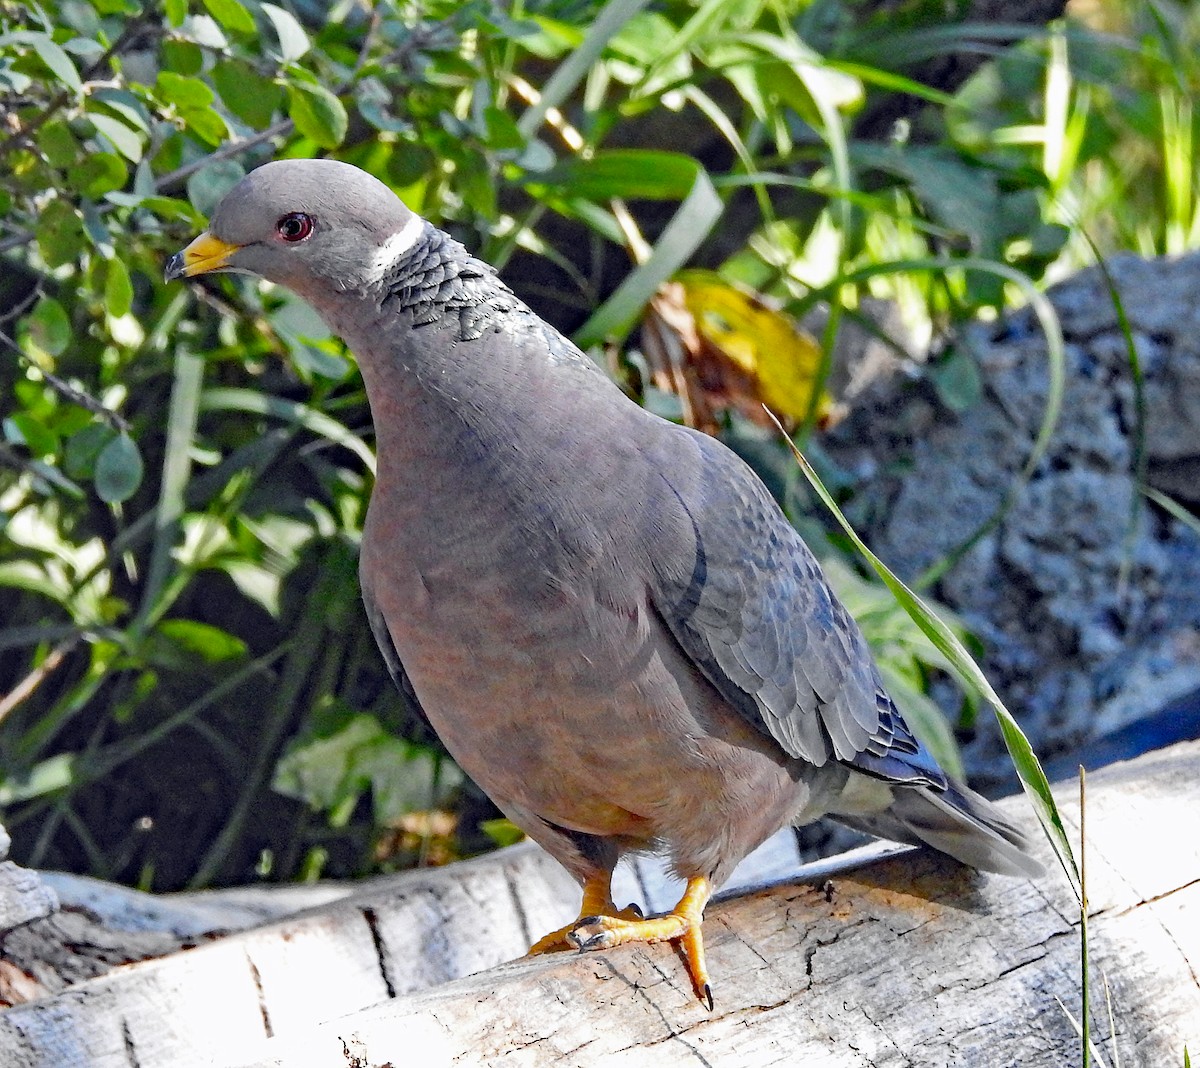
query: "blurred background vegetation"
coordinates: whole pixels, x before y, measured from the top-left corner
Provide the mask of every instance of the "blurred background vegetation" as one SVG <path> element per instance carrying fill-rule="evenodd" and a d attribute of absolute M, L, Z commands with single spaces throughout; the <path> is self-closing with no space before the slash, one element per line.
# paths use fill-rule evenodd
<path fill-rule="evenodd" d="M 741 319 L 764 313 L 786 342 L 732 354 L 751 382 L 757 381 L 816 455 L 837 331 L 853 320 L 902 353 L 912 342 L 942 355 L 918 369 L 956 410 L 971 403 L 972 356 L 945 343 L 962 320 L 993 316 L 1039 287 L 1112 250 L 1178 253 L 1198 244 L 1194 97 L 1200 78 L 1200 13 L 1192 3 L 1119 0 L 1001 4 L 908 0 L 434 0 L 0 0 L 0 813 L 21 863 L 80 871 L 153 889 L 353 875 L 463 856 L 505 836 L 490 810 L 394 693 L 360 610 L 355 557 L 373 466 L 369 412 L 353 360 L 301 303 L 252 279 L 164 287 L 162 262 L 195 234 L 216 202 L 247 170 L 273 156 L 333 155 L 373 171 L 415 208 L 493 264 L 538 311 L 596 353 L 634 394 L 669 417 L 697 414 L 667 390 L 643 318 L 670 316 L 670 279 L 679 276 L 696 321 L 713 320 L 736 351 Z M 953 764 L 953 734 L 924 691 L 942 662 L 883 593 L 837 558 L 842 546 L 806 517 L 787 457 L 770 444 L 752 457 L 821 551 L 872 640 L 903 706 Z M 861 312 L 871 298 L 895 302 L 909 342 L 890 337 Z M 747 437 L 736 404 L 708 415 L 718 433 Z M 793 327 L 820 312 L 817 338 Z"/>

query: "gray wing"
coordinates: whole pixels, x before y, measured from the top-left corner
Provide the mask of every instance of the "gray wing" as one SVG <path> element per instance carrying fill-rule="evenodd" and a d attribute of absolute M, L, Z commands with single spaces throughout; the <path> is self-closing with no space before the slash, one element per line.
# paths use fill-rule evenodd
<path fill-rule="evenodd" d="M 389 632 L 383 614 L 368 587 L 364 584 L 361 591 L 367 618 L 373 635 L 392 679 L 408 712 L 430 729 L 427 717 L 419 701 Z"/>
<path fill-rule="evenodd" d="M 681 429 L 689 436 L 696 455 L 692 464 L 664 464 L 661 469 L 677 505 L 685 513 L 694 539 L 690 558 L 657 562 L 658 586 L 653 593 L 655 607 L 666 626 L 712 684 L 749 721 L 775 739 L 787 753 L 821 767 L 832 759 L 889 781 L 945 787 L 946 779 L 931 756 L 911 733 L 887 693 L 858 626 L 832 592 L 816 560 L 756 475 L 735 454 L 713 439 Z"/>

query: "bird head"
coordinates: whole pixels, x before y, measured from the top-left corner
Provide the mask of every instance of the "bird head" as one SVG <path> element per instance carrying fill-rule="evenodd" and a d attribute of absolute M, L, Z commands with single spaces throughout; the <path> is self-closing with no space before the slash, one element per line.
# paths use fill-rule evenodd
<path fill-rule="evenodd" d="M 212 215 L 209 228 L 166 263 L 166 281 L 215 272 L 249 273 L 285 286 L 305 297 L 362 291 L 379 282 L 387 268 L 417 241 L 426 223 L 408 209 L 381 181 L 353 166 L 330 159 L 271 161 L 248 174 L 223 198 Z"/>

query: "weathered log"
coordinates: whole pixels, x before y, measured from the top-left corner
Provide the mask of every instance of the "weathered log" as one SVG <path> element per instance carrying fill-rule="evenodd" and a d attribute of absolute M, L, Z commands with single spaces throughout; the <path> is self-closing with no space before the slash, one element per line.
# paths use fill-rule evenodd
<path fill-rule="evenodd" d="M 737 1065 L 1071 1065 L 1081 1060 L 1070 1016 L 1080 1012 L 1078 906 L 1055 869 L 1036 883 L 981 876 L 927 853 L 908 852 L 841 871 L 827 863 L 822 873 L 715 903 L 704 928 L 718 1004 L 711 1015 L 695 1000 L 675 952 L 663 945 L 518 961 L 445 983 L 454 970 L 414 975 L 409 965 L 432 940 L 453 948 L 459 969 L 486 968 L 571 912 L 574 893 L 540 853 L 519 851 L 398 881 L 390 891 L 379 885 L 307 914 L 168 958 L 122 968 L 49 998 L 0 1013 L 0 1063 L 11 1068 L 253 1064 L 258 1068 L 404 1064 L 624 1065 L 701 1063 Z M 1200 1035 L 1200 837 L 1195 834 L 1200 792 L 1200 745 L 1191 742 L 1097 774 L 1089 780 L 1088 815 L 1094 1037 L 1103 1054 L 1115 1048 L 1124 1066 L 1182 1065 L 1184 1043 Z M 1077 820 L 1071 785 L 1062 798 L 1069 825 Z M 1111 990 L 1113 1031 L 1105 1005 L 1104 980 Z"/>
<path fill-rule="evenodd" d="M 38 873 L 0 862 L 0 1009 L 55 995 L 84 980 L 96 979 L 124 965 L 170 957 L 154 970 L 159 983 L 170 989 L 177 1004 L 157 1003 L 158 1010 L 184 1013 L 214 985 L 240 985 L 252 953 L 229 953 L 219 969 L 197 972 L 177 952 L 284 919 L 289 922 L 246 939 L 254 947 L 270 946 L 314 926 L 337 947 L 344 939 L 352 956 L 361 940 L 364 916 L 373 925 L 378 967 L 369 969 L 368 982 L 354 986 L 350 1008 L 364 1007 L 382 996 L 375 972 L 388 974 L 388 990 L 410 992 L 503 962 L 518 954 L 541 932 L 531 931 L 512 888 L 518 883 L 535 912 L 570 919 L 578 891 L 554 862 L 532 844 L 526 843 L 441 872 L 410 872 L 356 883 L 324 883 L 311 886 L 265 885 L 188 893 L 154 895 L 83 876 L 54 872 Z M 619 900 L 637 902 L 645 912 L 668 910 L 684 889 L 658 858 L 640 858 L 619 873 L 614 885 Z M 747 858 L 730 879 L 731 890 L 789 876 L 801 863 L 795 835 L 784 831 Z M 93 984 L 92 995 L 107 987 L 127 992 L 143 973 L 123 972 L 109 983 Z M 461 948 L 484 920 L 492 924 L 493 937 L 467 954 Z M 93 997 L 88 1003 L 94 1014 L 108 997 Z M 276 1007 L 266 1002 L 262 1011 L 269 1017 Z"/>
<path fill-rule="evenodd" d="M 1070 1019 L 1080 1015 L 1079 908 L 1059 871 L 1032 882 L 982 876 L 928 853 L 907 853 L 818 882 L 779 885 L 723 902 L 710 910 L 705 934 L 718 1005 L 711 1014 L 695 1001 L 680 963 L 666 947 L 628 948 L 592 956 L 520 961 L 322 1026 L 299 1042 L 280 1036 L 254 1068 L 325 1068 L 408 1063 L 601 1066 L 669 1065 L 1010 1066 L 1058 1068 L 1081 1063 L 1080 1043 Z M 1184 1044 L 1200 1040 L 1200 906 L 1200 745 L 1191 743 L 1106 770 L 1089 780 L 1087 811 L 1093 1040 L 1109 1064 L 1162 1068 L 1183 1065 Z M 1073 784 L 1061 790 L 1065 819 L 1078 826 Z M 1105 985 L 1112 998 L 1111 1034 Z"/>

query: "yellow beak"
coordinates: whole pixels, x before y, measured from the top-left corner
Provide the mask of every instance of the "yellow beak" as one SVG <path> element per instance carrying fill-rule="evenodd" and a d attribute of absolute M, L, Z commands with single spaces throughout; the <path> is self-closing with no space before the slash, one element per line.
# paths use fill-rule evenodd
<path fill-rule="evenodd" d="M 170 258 L 165 265 L 164 274 L 165 281 L 171 281 L 179 278 L 190 277 L 223 269 L 227 264 L 229 259 L 241 246 L 225 242 L 206 231 L 197 236 L 185 249 Z"/>

